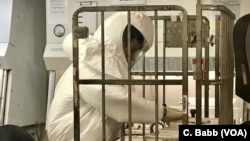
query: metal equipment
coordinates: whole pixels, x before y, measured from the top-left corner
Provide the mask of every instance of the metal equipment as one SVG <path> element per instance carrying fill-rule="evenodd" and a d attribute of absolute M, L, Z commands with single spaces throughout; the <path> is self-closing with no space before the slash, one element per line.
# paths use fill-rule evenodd
<path fill-rule="evenodd" d="M 102 106 L 103 128 L 102 127 L 103 140 L 105 140 L 105 90 L 104 92 L 105 85 L 129 85 L 154 86 L 156 108 L 159 102 L 165 104 L 165 93 L 163 96 L 163 101 L 158 101 L 158 93 L 160 90 L 160 86 L 162 86 L 163 90 L 168 96 L 166 86 L 171 85 L 178 85 L 182 87 L 182 103 L 183 119 L 181 124 L 189 124 L 189 110 L 188 76 L 192 74 L 195 76 L 196 86 L 195 92 L 196 113 L 195 124 L 202 124 L 202 107 L 201 103 L 202 99 L 202 86 L 205 86 L 205 116 L 208 116 L 209 97 L 208 90 L 208 85 L 216 85 L 219 89 L 220 97 L 216 98 L 217 103 L 216 103 L 220 112 L 218 113 L 219 124 L 233 124 L 233 76 L 234 66 L 230 63 L 234 61 L 232 57 L 233 56 L 232 43 L 231 43 L 233 23 L 235 17 L 233 13 L 225 7 L 221 6 L 203 5 L 200 4 L 200 0 L 197 0 L 197 14 L 195 17 L 195 30 L 191 31 L 188 31 L 189 19 L 190 18 L 184 8 L 178 5 L 146 6 L 131 6 L 109 7 L 83 7 L 78 9 L 74 12 L 72 24 L 73 34 L 73 46 L 74 88 L 74 137 L 75 141 L 80 141 L 79 106 L 79 85 L 84 85 L 97 84 L 102 85 L 103 90 L 102 99 L 103 101 Z M 79 79 L 78 48 L 78 41 L 80 37 L 78 33 L 88 33 L 78 25 L 78 15 L 82 12 L 100 12 L 101 26 L 104 26 L 104 18 L 106 12 L 113 12 L 117 11 L 127 11 L 129 16 L 130 11 L 143 11 L 152 17 L 154 22 L 155 34 L 153 50 L 154 50 L 154 55 L 152 61 L 154 65 L 153 70 L 147 72 L 145 63 L 146 57 L 142 58 L 140 71 L 130 71 L 133 69 L 128 67 L 129 75 L 127 80 L 114 80 L 104 79 L 105 69 L 103 64 L 102 73 L 102 79 L 95 80 Z M 162 22 L 162 17 L 169 18 L 168 11 L 180 11 L 182 16 L 180 26 L 182 32 L 177 35 L 181 39 L 179 44 L 181 55 L 181 71 L 177 72 L 167 72 L 165 64 L 166 50 L 166 46 L 168 43 L 167 30 L 165 30 L 163 41 L 167 41 L 163 44 L 160 44 L 159 31 L 158 24 Z M 221 12 L 220 18 L 217 19 L 219 24 L 216 27 L 217 34 L 215 44 L 211 39 L 207 41 L 209 26 L 203 26 L 209 23 L 203 20 L 202 11 L 207 10 L 217 10 Z M 215 80 L 209 78 L 209 44 L 215 45 L 216 51 L 215 61 L 218 63 L 215 69 L 216 75 Z M 205 49 L 204 54 L 205 68 L 203 69 L 201 63 L 196 63 L 194 74 L 188 72 L 188 59 L 189 55 L 188 51 L 191 46 L 195 49 L 195 56 L 196 62 L 201 62 L 202 58 L 203 48 Z M 160 140 L 158 127 L 159 121 L 155 120 L 156 127 L 154 137 L 155 140 Z M 127 135 L 123 131 L 122 138 L 123 140 L 125 135 L 132 141 L 132 129 L 129 127 Z M 161 70 L 159 69 L 160 61 L 159 49 L 162 49 L 163 55 L 163 66 Z M 129 115 L 128 117 L 130 125 L 131 123 L 131 100 L 129 98 L 128 107 Z M 166 75 L 180 75 L 180 79 L 167 79 Z M 138 75 L 143 77 L 140 79 L 132 80 L 131 75 Z M 157 107 L 155 113 L 155 119 L 158 119 L 158 112 Z M 153 76 L 152 79 L 145 79 L 146 76 Z M 104 36 L 102 39 L 102 47 L 104 47 Z M 128 88 L 129 94 L 131 96 L 131 92 Z M 142 136 L 145 136 L 145 132 L 143 132 Z M 128 24 L 130 19 L 128 15 Z M 224 101 L 218 103 L 218 101 Z"/>
<path fill-rule="evenodd" d="M 187 110 L 187 103 L 186 105 L 187 99 L 187 71 L 188 73 L 187 66 L 188 62 L 187 61 L 187 46 L 186 41 L 182 40 L 183 50 L 183 80 L 168 80 L 158 79 L 158 75 L 163 75 L 164 73 L 160 74 L 158 70 L 158 60 L 157 62 L 158 54 L 158 36 L 157 32 L 158 22 L 157 18 L 158 16 L 158 11 L 181 11 L 183 14 L 183 34 L 182 38 L 186 39 L 187 35 L 187 20 L 187 13 L 185 9 L 179 6 L 173 5 L 168 5 L 166 6 L 132 6 L 110 7 L 84 7 L 76 10 L 73 16 L 73 29 L 77 29 L 73 33 L 73 66 L 75 70 L 74 79 L 74 108 L 74 115 L 75 139 L 76 141 L 80 140 L 79 131 L 80 131 L 79 122 L 79 111 L 78 107 L 79 105 L 78 92 L 79 92 L 78 88 L 78 84 L 82 85 L 83 84 L 87 85 L 90 84 L 103 84 L 103 86 L 111 84 L 114 85 L 124 85 L 128 84 L 145 85 L 155 85 L 155 92 L 158 93 L 158 89 L 157 85 L 180 85 L 184 84 L 183 87 L 183 102 L 185 106 L 183 106 L 183 121 L 186 125 L 188 120 L 187 115 L 188 111 Z M 155 72 L 152 72 L 156 79 L 152 80 L 147 80 L 143 79 L 135 81 L 136 80 L 131 80 L 131 74 L 132 76 L 131 68 L 128 68 L 130 73 L 128 80 L 107 80 L 103 79 L 99 80 L 79 80 L 78 75 L 78 38 L 76 38 L 78 26 L 78 17 L 77 19 L 78 14 L 85 11 L 86 12 L 101 12 L 101 19 L 103 22 L 105 12 L 126 11 L 143 11 L 152 12 L 152 16 L 157 19 L 154 20 L 156 32 L 155 35 L 155 48 L 154 46 L 155 52 Z M 103 94 L 103 103 L 102 108 L 105 116 L 105 96 Z M 103 135 L 105 135 L 105 120 L 103 120 Z M 131 140 L 132 131 L 129 127 L 129 139 Z M 142 71 L 142 76 L 146 76 L 149 72 Z M 129 119 L 129 123 L 131 123 L 131 112 L 128 118 Z M 158 98 L 156 94 L 156 101 L 156 105 L 158 105 Z M 156 119 L 158 119 L 158 110 L 156 110 Z M 159 121 L 155 121 L 157 126 Z M 158 131 L 156 128 L 156 134 L 157 135 Z M 131 107 L 128 105 L 130 109 L 129 111 L 131 111 Z M 103 140 L 105 140 L 105 136 L 103 136 Z M 156 136 L 157 140 L 158 136 Z"/>
<path fill-rule="evenodd" d="M 216 18 L 216 33 L 215 38 L 216 36 L 215 47 L 215 63 L 217 63 L 215 73 L 215 80 L 202 80 L 202 68 L 201 63 L 196 63 L 196 105 L 197 113 L 196 120 L 197 124 L 201 124 L 201 109 L 198 107 L 201 107 L 201 97 L 202 99 L 201 91 L 202 85 L 206 84 L 213 85 L 218 85 L 216 89 L 219 94 L 215 92 L 215 99 L 216 103 L 215 104 L 218 111 L 216 111 L 218 115 L 219 120 L 219 124 L 233 124 L 233 98 L 234 66 L 235 65 L 231 63 L 235 61 L 233 57 L 234 52 L 232 44 L 232 32 L 234 24 L 235 16 L 229 9 L 224 6 L 202 5 L 200 0 L 198 0 L 196 8 L 196 17 L 197 15 L 196 22 L 197 36 L 196 59 L 197 62 L 201 62 L 202 58 L 202 45 L 206 43 L 201 40 L 202 30 L 202 25 L 201 20 L 203 11 L 220 11 L 221 15 Z M 209 55 L 207 50 L 205 48 L 205 63 Z M 208 99 L 204 102 L 208 104 Z M 209 96 L 205 95 L 205 99 Z M 207 73 L 207 79 L 209 76 Z"/>
<path fill-rule="evenodd" d="M 36 125 L 45 122 L 46 104 L 46 71 L 42 56 L 45 42 L 45 22 L 44 20 L 45 16 L 42 5 L 45 5 L 44 1 L 20 0 L 17 1 L 13 0 L 0 0 L 0 51 L 1 92 L 0 97 L 0 125 L 11 124 L 22 126 Z"/>

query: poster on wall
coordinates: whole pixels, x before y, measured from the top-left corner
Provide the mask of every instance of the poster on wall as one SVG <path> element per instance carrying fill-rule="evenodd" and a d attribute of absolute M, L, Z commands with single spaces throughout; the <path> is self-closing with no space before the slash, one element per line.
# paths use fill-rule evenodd
<path fill-rule="evenodd" d="M 137 6 L 141 5 L 145 5 L 146 4 L 145 0 L 108 0 L 110 5 L 112 6 L 113 5 L 139 5 Z"/>

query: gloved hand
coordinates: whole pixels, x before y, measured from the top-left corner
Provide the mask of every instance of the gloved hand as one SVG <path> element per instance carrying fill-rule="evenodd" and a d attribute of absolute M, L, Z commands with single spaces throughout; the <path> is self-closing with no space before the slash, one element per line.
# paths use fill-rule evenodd
<path fill-rule="evenodd" d="M 164 110 L 162 120 L 163 122 L 168 123 L 171 121 L 175 121 L 183 119 L 182 118 L 182 111 L 178 110 L 174 108 L 171 108 L 165 105 L 164 108 Z"/>

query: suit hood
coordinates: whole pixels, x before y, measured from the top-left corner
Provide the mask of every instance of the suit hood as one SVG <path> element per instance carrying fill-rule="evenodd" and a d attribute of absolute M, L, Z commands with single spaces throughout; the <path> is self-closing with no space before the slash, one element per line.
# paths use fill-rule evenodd
<path fill-rule="evenodd" d="M 126 79 L 128 75 L 128 64 L 124 55 L 122 39 L 123 33 L 128 23 L 127 21 L 128 17 L 127 12 L 116 12 L 107 18 L 104 22 L 104 29 L 105 63 L 105 73 L 119 79 Z M 91 67 L 95 69 L 100 72 L 102 71 L 102 60 L 101 62 L 102 55 L 101 50 L 102 52 L 101 37 L 101 27 L 98 27 L 94 35 L 90 37 L 79 43 L 79 52 L 80 62 L 88 64 Z M 141 32 L 144 37 L 146 41 L 146 46 L 142 49 L 143 53 L 147 51 L 153 44 L 153 38 L 154 32 L 153 23 L 149 17 L 140 12 L 131 12 L 131 24 Z M 72 49 L 67 49 L 71 44 L 67 43 L 70 39 L 64 39 L 66 40 L 63 45 L 64 50 L 67 51 L 66 54 L 72 55 Z M 72 34 L 71 36 L 71 40 L 72 42 Z"/>

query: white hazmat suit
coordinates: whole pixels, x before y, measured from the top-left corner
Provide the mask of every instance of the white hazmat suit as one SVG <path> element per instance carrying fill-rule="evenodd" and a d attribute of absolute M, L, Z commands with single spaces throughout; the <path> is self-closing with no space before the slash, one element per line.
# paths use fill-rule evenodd
<path fill-rule="evenodd" d="M 55 91 L 55 96 L 51 105 L 47 123 L 49 141 L 73 141 L 73 86 L 72 65 L 67 69 L 58 82 Z M 111 79 L 127 79 L 128 75 L 128 65 L 123 50 L 122 38 L 123 32 L 127 24 L 127 12 L 119 12 L 112 15 L 105 20 L 105 68 L 106 78 Z M 80 85 L 80 134 L 81 140 L 92 141 L 102 141 L 102 136 L 102 85 Z M 128 122 L 128 90 L 127 86 L 119 85 L 105 85 L 106 120 L 106 139 L 109 141 L 113 141 L 116 137 L 123 122 Z M 101 30 L 99 27 L 94 35 L 90 37 L 80 44 L 79 59 L 80 69 L 79 67 L 80 78 L 89 79 L 101 79 Z M 132 122 L 155 123 L 155 102 L 143 98 L 141 93 L 137 93 L 133 91 L 132 94 Z M 131 12 L 131 24 L 139 30 L 143 35 L 149 47 L 152 46 L 154 30 L 153 32 L 153 24 L 150 18 L 139 12 Z M 67 36 L 63 46 L 66 52 L 72 60 L 72 36 Z M 159 105 L 159 118 L 162 118 L 163 114 L 163 107 Z"/>

